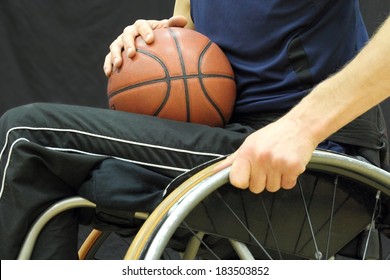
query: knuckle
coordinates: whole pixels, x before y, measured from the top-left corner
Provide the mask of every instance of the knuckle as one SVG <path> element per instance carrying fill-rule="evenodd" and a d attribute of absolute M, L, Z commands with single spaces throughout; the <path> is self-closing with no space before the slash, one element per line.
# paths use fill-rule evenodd
<path fill-rule="evenodd" d="M 156 29 L 162 27 L 167 26 L 168 22 L 167 18 L 162 20 L 149 20 L 148 22 L 149 26 L 153 29 Z"/>
<path fill-rule="evenodd" d="M 244 180 L 237 180 L 234 176 L 230 176 L 229 178 L 230 184 L 237 188 L 242 189 L 247 189 L 249 187 L 249 183 L 247 182 L 242 181 Z"/>
<path fill-rule="evenodd" d="M 159 24 L 157 21 L 153 20 L 149 20 L 148 23 L 149 26 L 153 29 L 154 29 L 158 28 Z"/>
<path fill-rule="evenodd" d="M 290 160 L 288 163 L 288 167 L 290 170 L 294 170 L 297 174 L 303 174 L 306 169 L 306 168 L 302 163 L 300 160 Z"/>
<path fill-rule="evenodd" d="M 278 191 L 280 188 L 280 186 L 273 186 L 267 185 L 266 188 L 266 190 L 273 193 Z"/>
<path fill-rule="evenodd" d="M 147 22 L 145 19 L 139 19 L 135 21 L 133 25 L 137 28 L 138 28 L 143 25 Z"/>
<path fill-rule="evenodd" d="M 284 189 L 290 189 L 296 186 L 298 176 L 294 175 L 284 175 L 280 186 Z"/>
<path fill-rule="evenodd" d="M 121 49 L 123 45 L 121 37 L 120 36 L 110 44 L 109 48 L 111 52 L 114 51 L 116 51 Z"/>
<path fill-rule="evenodd" d="M 127 26 L 123 31 L 122 34 L 119 35 L 117 40 L 123 40 L 123 38 L 134 37 L 137 33 L 138 27 L 137 27 L 134 25 L 129 25 L 131 26 Z"/>
<path fill-rule="evenodd" d="M 266 188 L 265 186 L 259 185 L 251 185 L 249 188 L 250 191 L 255 194 L 259 194 L 263 192 Z"/>
<path fill-rule="evenodd" d="M 241 181 L 235 180 L 234 178 L 230 178 L 230 183 L 235 187 L 240 189 L 244 189 L 249 188 L 247 187 L 249 186 Z"/>
<path fill-rule="evenodd" d="M 126 26 L 123 30 L 123 33 L 126 33 L 131 32 L 131 31 L 133 27 L 132 25 L 128 25 L 130 26 Z"/>
<path fill-rule="evenodd" d="M 272 163 L 275 162 L 275 155 L 270 150 L 266 149 L 264 150 L 262 150 L 261 153 L 258 154 L 257 157 L 260 162 L 268 162 Z"/>

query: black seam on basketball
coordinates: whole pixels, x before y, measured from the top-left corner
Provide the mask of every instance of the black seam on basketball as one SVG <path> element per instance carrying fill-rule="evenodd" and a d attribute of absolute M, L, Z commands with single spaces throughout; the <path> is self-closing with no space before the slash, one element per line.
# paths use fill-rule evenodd
<path fill-rule="evenodd" d="M 171 76 L 166 78 L 162 78 L 151 80 L 153 81 L 147 81 L 138 83 L 128 86 L 122 88 L 112 92 L 107 96 L 110 98 L 124 91 L 133 89 L 141 86 L 148 85 L 161 82 L 166 82 L 170 85 L 171 81 L 183 79 L 183 76 L 178 75 L 180 76 Z M 204 78 L 202 79 L 209 78 L 224 78 L 234 80 L 232 76 L 220 74 L 201 74 L 203 75 L 195 74 L 188 74 L 186 75 L 187 79 L 197 78 L 195 79 Z"/>
<path fill-rule="evenodd" d="M 167 84 L 167 91 L 166 91 L 164 99 L 157 110 L 152 115 L 157 116 L 168 101 L 170 94 L 171 86 L 171 82 L 172 80 L 169 74 L 169 72 L 164 62 L 157 56 L 144 50 L 138 49 L 136 49 L 136 51 L 150 57 L 151 58 L 157 61 L 162 67 L 165 73 L 165 77 L 163 78 L 158 79 L 150 81 L 147 81 L 124 87 L 109 94 L 109 98 L 111 98 L 116 95 L 124 91 L 139 87 L 141 86 L 148 85 L 160 82 L 166 82 Z"/>
<path fill-rule="evenodd" d="M 156 80 L 142 82 L 128 86 L 122 88 L 112 92 L 112 93 L 109 94 L 109 98 L 111 98 L 116 95 L 124 91 L 133 89 L 141 86 L 148 85 L 161 82 L 165 82 L 169 81 L 169 82 L 173 79 L 169 79 L 162 78 L 158 79 L 154 79 Z"/>
<path fill-rule="evenodd" d="M 188 83 L 187 81 L 188 77 L 186 71 L 186 69 L 183 56 L 182 54 L 182 50 L 176 33 L 172 29 L 168 29 L 168 30 L 172 37 L 175 43 L 179 58 L 182 70 L 182 76 L 184 84 L 185 93 L 186 109 L 186 115 L 187 122 L 190 122 L 191 120 L 190 106 L 189 95 Z"/>
<path fill-rule="evenodd" d="M 207 51 L 213 43 L 209 41 L 200 54 L 198 61 L 198 73 L 194 74 L 187 74 L 185 62 L 177 33 L 170 29 L 168 29 L 176 46 L 182 70 L 182 75 L 174 76 L 170 76 L 170 72 L 162 59 L 146 50 L 136 49 L 136 51 L 145 55 L 153 59 L 159 63 L 165 73 L 165 77 L 157 79 L 141 82 L 128 86 L 122 88 L 109 93 L 108 98 L 109 99 L 120 93 L 139 87 L 145 86 L 157 83 L 164 82 L 167 84 L 167 90 L 164 98 L 159 107 L 153 114 L 154 116 L 158 116 L 165 106 L 169 99 L 171 94 L 171 82 L 175 80 L 183 80 L 185 90 L 186 114 L 187 122 L 191 122 L 191 115 L 190 98 L 188 80 L 191 79 L 198 79 L 204 95 L 218 114 L 224 126 L 226 124 L 226 120 L 219 106 L 214 102 L 212 98 L 208 93 L 203 81 L 203 79 L 212 78 L 226 78 L 234 81 L 234 76 L 226 74 L 217 74 L 219 73 L 206 74 L 202 73 L 201 66 L 202 61 Z"/>
<path fill-rule="evenodd" d="M 205 96 L 209 101 L 210 103 L 214 108 L 216 110 L 222 121 L 224 127 L 226 125 L 226 121 L 222 112 L 218 105 L 217 105 L 209 95 L 205 86 L 203 82 L 203 74 L 201 68 L 202 59 L 203 59 L 205 54 L 212 44 L 213 44 L 210 40 L 209 43 L 205 46 L 200 55 L 198 59 L 198 65 L 199 81 L 203 92 Z"/>

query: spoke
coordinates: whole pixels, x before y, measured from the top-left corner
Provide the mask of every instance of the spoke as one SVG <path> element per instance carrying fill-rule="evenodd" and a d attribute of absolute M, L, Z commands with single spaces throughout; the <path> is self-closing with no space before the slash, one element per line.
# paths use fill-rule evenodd
<path fill-rule="evenodd" d="M 328 255 L 329 253 L 329 248 L 331 240 L 331 234 L 332 230 L 333 220 L 335 209 L 336 191 L 337 191 L 338 181 L 339 177 L 337 175 L 335 178 L 333 194 L 332 204 L 330 216 L 329 227 L 327 243 L 325 258 L 326 259 L 330 258 L 329 257 Z"/>
<path fill-rule="evenodd" d="M 300 192 L 302 196 L 302 199 L 306 214 L 307 219 L 310 229 L 311 234 L 313 239 L 314 244 L 316 253 L 315 252 L 315 256 L 318 260 L 322 259 L 322 253 L 319 251 L 315 236 L 312 224 L 309 213 L 307 205 L 305 199 L 302 186 L 300 180 L 298 180 L 298 185 L 300 189 Z"/>
<path fill-rule="evenodd" d="M 218 197 L 229 210 L 237 220 L 242 226 L 245 230 L 266 255 L 270 260 L 274 260 L 273 259 L 269 254 L 267 251 L 261 244 L 258 240 L 248 228 L 242 221 L 235 212 L 222 197 L 219 192 L 216 192 L 217 197 Z"/>
<path fill-rule="evenodd" d="M 372 215 L 371 223 L 370 224 L 368 234 L 362 259 L 365 260 L 367 251 L 368 249 L 368 244 L 369 244 L 372 231 L 375 225 L 375 216 L 377 212 L 379 203 L 380 197 L 381 192 L 379 190 L 376 195 L 376 197 L 374 209 Z"/>
<path fill-rule="evenodd" d="M 185 221 L 182 222 L 183 226 L 188 229 L 192 234 L 206 249 L 218 260 L 220 260 L 220 259 L 216 253 L 210 247 L 191 229 Z"/>
<path fill-rule="evenodd" d="M 313 185 L 313 190 L 311 191 L 311 195 L 309 201 L 312 201 L 313 197 L 314 194 L 318 185 L 319 179 L 317 176 Z M 302 236 L 303 232 L 305 227 L 306 219 L 304 219 L 300 227 L 300 231 L 298 236 Z M 299 250 L 298 248 L 300 240 L 301 239 L 297 238 L 294 251 L 297 252 Z M 300 247 L 302 248 L 308 244 L 309 242 L 310 244 L 310 240 L 308 240 Z M 298 182 L 300 182 L 299 180 Z"/>
<path fill-rule="evenodd" d="M 271 222 L 270 217 L 266 209 L 266 207 L 263 198 L 261 198 L 261 202 L 262 202 L 263 209 L 267 218 L 267 222 L 269 226 L 270 231 L 274 241 L 276 249 L 277 249 L 280 259 L 281 261 L 283 258 L 281 254 L 280 248 L 277 241 L 276 235 L 275 235 L 273 227 Z"/>

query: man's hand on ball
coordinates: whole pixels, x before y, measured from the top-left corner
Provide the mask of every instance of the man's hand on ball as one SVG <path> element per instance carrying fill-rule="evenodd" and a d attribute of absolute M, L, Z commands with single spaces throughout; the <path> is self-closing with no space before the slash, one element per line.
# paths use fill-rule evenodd
<path fill-rule="evenodd" d="M 145 42 L 149 44 L 154 41 L 154 35 L 153 30 L 155 29 L 169 27 L 184 27 L 187 23 L 187 19 L 183 16 L 174 16 L 170 18 L 162 20 L 146 20 L 140 19 L 134 22 L 134 24 L 125 27 L 123 33 L 118 36 L 117 39 L 112 42 L 110 46 L 110 52 L 106 55 L 103 67 L 104 73 L 108 77 L 117 69 L 122 66 L 122 51 L 125 50 L 127 57 L 132 58 L 136 54 L 135 39 L 139 36 L 141 36 Z"/>

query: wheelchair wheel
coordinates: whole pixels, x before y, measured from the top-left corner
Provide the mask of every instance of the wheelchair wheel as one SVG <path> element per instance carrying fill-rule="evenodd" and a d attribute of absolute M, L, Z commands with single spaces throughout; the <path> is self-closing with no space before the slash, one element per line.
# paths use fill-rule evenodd
<path fill-rule="evenodd" d="M 228 180 L 229 168 L 214 174 L 212 166 L 206 168 L 180 185 L 152 212 L 134 239 L 124 259 L 160 259 L 167 247 L 179 252 L 180 258 L 217 259 L 315 259 L 345 258 L 368 259 L 388 259 L 389 253 L 380 251 L 381 239 L 389 234 L 389 216 L 388 211 L 390 192 L 390 173 L 358 159 L 343 155 L 324 151 L 315 151 L 305 173 L 300 176 L 298 185 L 292 190 L 282 190 L 275 193 L 264 193 L 257 195 L 230 187 Z"/>

